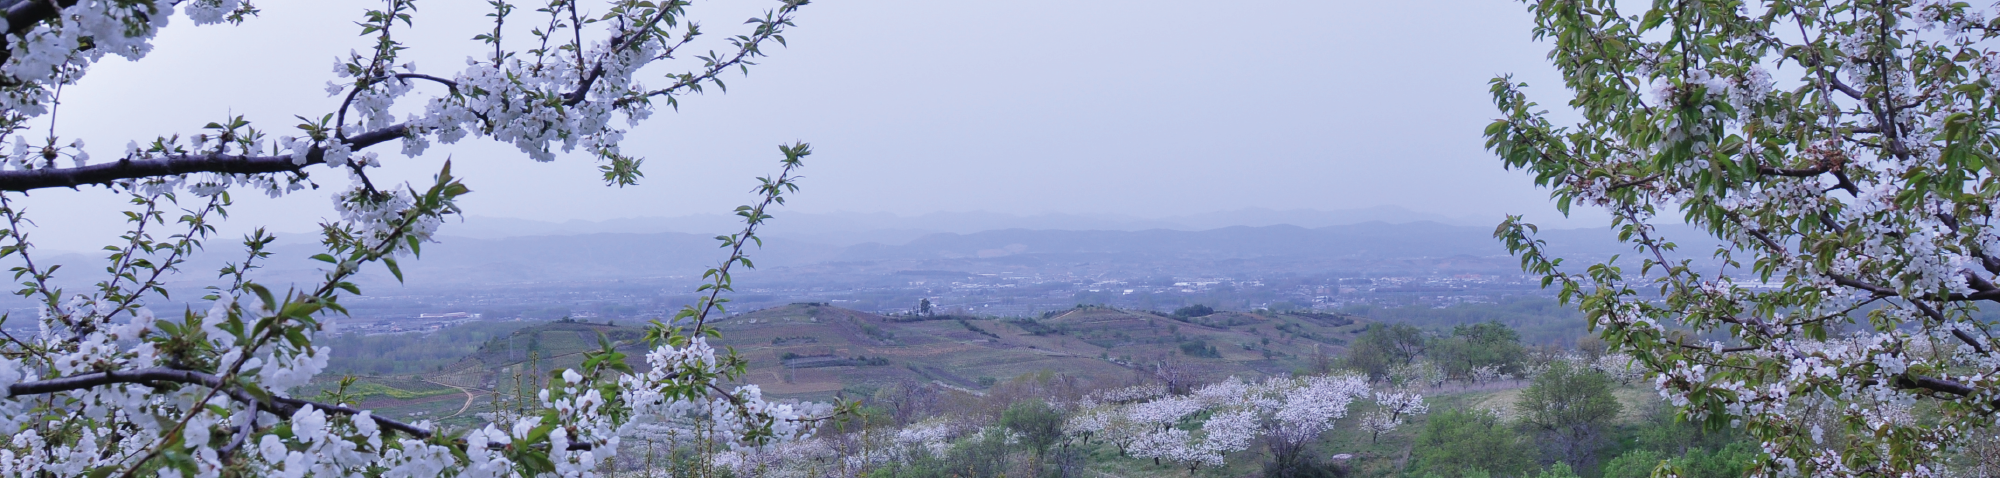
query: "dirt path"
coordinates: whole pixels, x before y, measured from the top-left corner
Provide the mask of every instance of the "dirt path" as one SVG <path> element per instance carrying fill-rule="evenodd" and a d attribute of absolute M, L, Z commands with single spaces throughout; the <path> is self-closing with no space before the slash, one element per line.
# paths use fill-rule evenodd
<path fill-rule="evenodd" d="M 986 395 L 984 392 L 961 387 L 949 384 L 939 380 L 932 380 L 933 383 L 939 386 L 966 393 L 976 396 L 984 397 Z"/>
<path fill-rule="evenodd" d="M 460 410 L 451 415 L 443 418 L 452 418 L 464 414 L 476 398 L 471 389 L 424 379 L 425 382 L 453 388 L 458 390 L 465 394 L 466 399 Z"/>

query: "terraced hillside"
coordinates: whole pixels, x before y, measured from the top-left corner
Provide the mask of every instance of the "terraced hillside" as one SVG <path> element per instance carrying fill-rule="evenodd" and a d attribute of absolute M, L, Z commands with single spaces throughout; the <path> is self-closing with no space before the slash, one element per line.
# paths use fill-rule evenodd
<path fill-rule="evenodd" d="M 757 384 L 771 397 L 825 400 L 844 392 L 861 394 L 900 381 L 928 382 L 975 393 L 998 380 L 1049 370 L 1104 384 L 1124 383 L 1171 359 L 1202 378 L 1282 374 L 1338 354 L 1364 326 L 1350 317 L 1331 314 L 1262 314 L 1220 312 L 1200 317 L 1182 317 L 1098 307 L 1081 307 L 1035 319 L 994 319 L 954 316 L 885 316 L 818 304 L 794 304 L 732 316 L 712 322 L 723 334 L 722 342 L 750 361 L 747 380 Z M 470 424 L 477 413 L 493 406 L 495 390 L 532 389 L 534 378 L 582 363 L 584 351 L 598 349 L 600 337 L 626 353 L 633 368 L 644 370 L 642 329 L 635 324 L 618 325 L 555 321 L 524 328 L 508 336 L 489 340 L 468 357 L 432 372 L 414 376 L 360 377 L 350 391 L 359 393 L 363 405 L 394 414 Z"/>

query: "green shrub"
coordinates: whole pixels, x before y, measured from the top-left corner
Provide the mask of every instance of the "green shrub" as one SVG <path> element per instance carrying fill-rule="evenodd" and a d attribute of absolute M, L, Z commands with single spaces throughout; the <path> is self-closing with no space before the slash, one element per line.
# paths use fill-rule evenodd
<path fill-rule="evenodd" d="M 1180 345 L 1180 350 L 1186 355 L 1191 357 L 1218 358 L 1220 357 L 1219 351 L 1213 346 L 1208 344 L 1204 341 L 1196 340 L 1183 342 Z"/>
<path fill-rule="evenodd" d="M 1172 315 L 1183 318 L 1201 317 L 1214 314 L 1216 311 L 1212 308 L 1205 305 L 1197 304 L 1179 308 L 1175 310 Z"/>
<path fill-rule="evenodd" d="M 1603 468 L 1603 478 L 1649 478 L 1654 470 L 1666 457 L 1658 451 L 1639 449 L 1627 452 L 1606 462 Z"/>
<path fill-rule="evenodd" d="M 1415 476 L 1433 475 L 1455 477 L 1487 472 L 1508 476 L 1522 476 L 1534 467 L 1532 446 L 1491 411 L 1452 409 L 1433 414 L 1427 419 L 1414 444 L 1411 454 L 1409 470 Z"/>

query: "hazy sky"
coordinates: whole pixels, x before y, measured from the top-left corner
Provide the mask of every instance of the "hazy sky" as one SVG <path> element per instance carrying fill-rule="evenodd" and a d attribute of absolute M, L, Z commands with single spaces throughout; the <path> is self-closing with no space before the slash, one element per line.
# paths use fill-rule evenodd
<path fill-rule="evenodd" d="M 730 75 L 728 93 L 683 99 L 679 112 L 663 111 L 631 133 L 625 151 L 648 158 L 645 181 L 638 188 L 606 189 L 587 155 L 538 164 L 510 148 L 475 141 L 412 160 L 393 155 L 381 177 L 422 182 L 449 155 L 474 191 L 464 202 L 476 215 L 553 220 L 720 213 L 747 200 L 753 176 L 775 169 L 778 143 L 803 139 L 816 147 L 794 210 L 917 213 L 979 210 L 1019 214 L 1052 212 L 1163 216 L 1242 208 L 1333 209 L 1396 205 L 1423 212 L 1492 219 L 1514 212 L 1555 223 L 1545 192 L 1483 151 L 1480 130 L 1494 117 L 1486 82 L 1497 73 L 1515 73 L 1546 104 L 1561 104 L 1559 80 L 1545 63 L 1546 46 L 1529 41 L 1529 19 L 1520 3 L 1499 0 L 1307 1 L 966 1 L 820 0 L 802 10 L 788 48 L 778 48 L 746 77 Z M 87 139 L 99 157 L 115 157 L 128 139 L 187 132 L 234 113 L 281 134 L 289 133 L 292 115 L 318 116 L 338 105 L 322 91 L 336 56 L 367 45 L 351 22 L 372 1 L 259 2 L 266 13 L 242 26 L 193 27 L 179 17 L 144 62 L 109 61 L 65 93 L 57 134 Z M 484 28 L 482 0 L 421 1 L 411 56 L 421 69 L 448 76 L 479 48 L 468 38 Z M 114 240 L 118 197 L 89 190 L 35 193 L 31 203 L 47 241 Z M 303 231 L 331 212 L 325 190 L 276 200 L 240 193 L 234 223 Z M 740 31 L 740 21 L 775 2 L 699 2 L 688 10 L 714 38 Z M 315 169 L 322 184 L 344 187 L 346 175 Z M 1601 224 L 1595 215 L 1569 225 Z M 84 250 L 91 244 L 42 244 Z"/>

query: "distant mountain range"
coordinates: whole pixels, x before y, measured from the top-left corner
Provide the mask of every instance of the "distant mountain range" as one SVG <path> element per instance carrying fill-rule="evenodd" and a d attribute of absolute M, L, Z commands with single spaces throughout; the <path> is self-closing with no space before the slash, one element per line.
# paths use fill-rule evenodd
<path fill-rule="evenodd" d="M 871 242 L 839 246 L 775 233 L 753 256 L 760 270 L 830 264 L 908 263 L 911 269 L 928 269 L 924 262 L 1023 261 L 1045 264 L 1090 262 L 1158 265 L 1158 274 L 1174 275 L 1191 273 L 1171 269 L 1178 264 L 1257 260 L 1303 264 L 1465 256 L 1501 259 L 1494 268 L 1512 268 L 1500 243 L 1491 237 L 1491 226 L 1463 226 L 1424 222 L 1396 223 L 1373 222 L 1308 228 L 1295 225 L 1237 226 L 1195 231 L 1159 228 L 1143 230 L 1040 230 L 1020 228 L 963 233 L 929 233 L 902 243 Z M 483 284 L 515 284 L 696 276 L 725 255 L 711 234 L 672 232 L 636 233 L 598 232 L 497 238 L 440 237 L 441 243 L 426 246 L 420 260 L 403 259 L 401 269 L 411 287 L 465 287 Z M 266 284 L 315 281 L 323 264 L 307 259 L 320 248 L 293 235 L 272 248 L 273 257 L 258 274 Z M 1584 259 L 1631 252 L 1607 229 L 1544 229 L 1540 235 L 1556 254 Z M 39 265 L 64 264 L 59 283 L 73 290 L 86 290 L 102 267 L 98 254 L 64 254 L 37 258 Z M 170 287 L 189 291 L 212 283 L 210 273 L 241 254 L 235 247 L 214 247 L 182 267 L 190 281 Z M 1667 227 L 1662 235 L 1681 239 L 1686 251 L 1703 251 L 1692 238 L 1704 237 L 1680 227 Z M 382 266 L 370 266 L 357 283 L 387 285 L 395 283 Z"/>
<path fill-rule="evenodd" d="M 1108 254 L 1198 257 L 1221 259 L 1271 257 L 1331 258 L 1340 257 L 1378 257 L 1383 258 L 1505 255 L 1506 251 L 1491 235 L 1491 227 L 1454 226 L 1428 222 L 1398 224 L 1370 223 L 1309 228 L 1292 225 L 1238 226 L 1198 231 L 1158 229 L 1135 231 L 1080 231 L 1012 229 L 963 234 L 944 233 L 927 235 L 902 245 L 862 244 L 842 248 L 834 260 L 889 260 L 911 258 L 965 258 L 996 257 L 1020 254 Z M 1627 251 L 1608 230 L 1548 230 L 1540 235 L 1556 249 L 1574 254 L 1603 255 Z"/>
<path fill-rule="evenodd" d="M 1424 222 L 1463 226 L 1489 226 L 1496 224 L 1500 218 L 1457 218 L 1411 211 L 1400 207 L 1386 206 L 1369 208 L 1340 210 L 1277 210 L 1256 208 L 1156 218 L 1114 215 L 1060 214 L 1016 215 L 986 212 L 940 212 L 906 217 L 887 213 L 777 213 L 778 217 L 767 225 L 767 235 L 841 246 L 873 242 L 895 246 L 936 233 L 966 234 L 1007 229 L 1086 231 L 1136 231 L 1157 229 L 1199 231 L 1239 226 L 1290 225 L 1309 228 L 1377 222 L 1396 224 Z M 601 221 L 573 220 L 559 223 L 522 219 L 473 216 L 444 227 L 447 235 L 481 239 L 495 239 L 527 236 L 623 233 L 647 234 L 669 232 L 713 235 L 741 229 L 740 219 L 732 215 L 712 214 L 671 217 L 626 218 Z"/>

